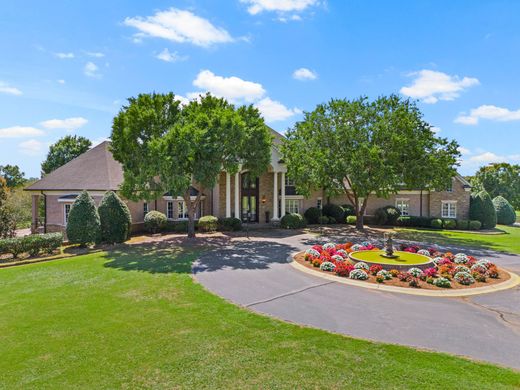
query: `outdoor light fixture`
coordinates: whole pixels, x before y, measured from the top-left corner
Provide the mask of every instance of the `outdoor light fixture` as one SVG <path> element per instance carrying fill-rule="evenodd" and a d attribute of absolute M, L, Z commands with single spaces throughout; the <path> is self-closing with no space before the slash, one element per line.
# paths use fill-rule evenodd
<path fill-rule="evenodd" d="M 262 204 L 265 204 L 266 202 L 266 198 L 265 194 L 264 194 L 261 199 Z"/>

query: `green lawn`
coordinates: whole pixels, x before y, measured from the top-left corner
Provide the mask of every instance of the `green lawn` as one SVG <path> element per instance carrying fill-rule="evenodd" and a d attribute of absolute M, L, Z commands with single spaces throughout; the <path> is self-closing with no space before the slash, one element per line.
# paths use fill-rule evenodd
<path fill-rule="evenodd" d="M 516 218 L 517 222 L 520 222 L 520 210 L 517 210 L 516 213 Z"/>
<path fill-rule="evenodd" d="M 461 245 L 485 249 L 489 249 L 506 252 L 520 254 L 520 227 L 498 225 L 497 229 L 503 232 L 500 234 L 484 234 L 476 232 L 463 232 L 444 230 L 401 228 L 396 229 L 398 239 L 405 239 L 423 242 L 435 243 L 441 245 Z"/>
<path fill-rule="evenodd" d="M 126 388 L 371 388 L 459 389 L 490 388 L 519 388 L 520 373 L 443 354 L 422 352 L 407 348 L 352 339 L 318 330 L 296 326 L 241 309 L 209 293 L 193 281 L 189 273 L 192 260 L 196 257 L 197 250 L 160 248 L 142 246 L 111 252 L 103 252 L 50 262 L 0 270 L 0 388 Z"/>

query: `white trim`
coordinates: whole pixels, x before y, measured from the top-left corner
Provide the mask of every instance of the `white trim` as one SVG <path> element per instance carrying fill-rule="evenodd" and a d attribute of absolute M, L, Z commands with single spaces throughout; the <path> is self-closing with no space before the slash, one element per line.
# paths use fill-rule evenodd
<path fill-rule="evenodd" d="M 42 191 L 38 190 L 28 190 L 28 192 L 37 192 L 38 194 L 51 195 L 58 195 L 56 196 L 69 195 L 75 194 L 79 195 L 82 191 L 78 190 L 80 192 L 75 192 L 74 190 L 68 191 L 54 191 L 46 190 Z M 88 193 L 92 196 L 104 196 L 104 194 L 111 190 L 103 191 L 99 190 L 93 191 L 87 190 Z"/>
<path fill-rule="evenodd" d="M 239 173 L 235 173 L 235 177 L 234 200 L 234 210 L 235 218 L 240 218 L 240 211 L 239 194 L 240 186 L 239 182 L 240 180 Z"/>
<path fill-rule="evenodd" d="M 455 200 L 441 200 L 441 218 L 454 219 L 458 218 L 457 217 L 458 212 L 457 201 Z M 453 216 L 444 214 L 444 206 L 445 204 L 452 205 L 456 206 L 454 207 L 455 215 Z M 451 207 L 449 207 L 449 210 L 451 210 Z"/>
<path fill-rule="evenodd" d="M 288 199 L 295 200 L 303 200 L 304 198 L 304 196 L 302 195 L 285 195 L 285 199 L 288 200 Z M 281 196 L 278 197 L 281 199 Z"/>
<path fill-rule="evenodd" d="M 73 202 L 77 199 L 58 199 L 58 202 L 61 203 L 75 203 Z M 70 194 L 68 195 L 72 195 L 74 194 Z M 77 194 L 76 196 L 78 196 Z"/>
<path fill-rule="evenodd" d="M 65 203 L 63 206 L 63 222 L 64 222 L 63 226 L 67 226 L 68 220 L 67 212 L 66 209 L 68 205 L 69 207 L 69 213 L 72 206 L 70 203 Z"/>
<path fill-rule="evenodd" d="M 275 221 L 279 220 L 278 205 L 278 172 L 274 170 L 273 174 L 274 178 L 273 179 L 273 215 L 272 220 L 276 220 Z"/>
<path fill-rule="evenodd" d="M 408 198 L 396 198 L 395 201 L 395 206 L 401 213 L 401 215 L 405 216 L 409 216 L 410 214 L 410 199 Z M 398 203 L 401 202 L 401 203 L 406 202 L 407 204 L 407 213 L 403 215 L 403 211 L 398 207 Z"/>
<path fill-rule="evenodd" d="M 285 216 L 286 212 L 286 208 L 285 201 L 286 197 L 285 192 L 286 187 L 285 186 L 285 172 L 281 172 L 281 215 L 282 217 Z"/>
<path fill-rule="evenodd" d="M 230 218 L 231 216 L 231 198 L 230 189 L 231 185 L 230 180 L 230 176 L 229 172 L 225 172 L 226 179 L 225 196 L 225 214 L 226 218 Z"/>
<path fill-rule="evenodd" d="M 163 200 L 170 201 L 184 201 L 184 198 L 180 196 L 175 197 L 175 198 L 171 196 L 162 196 Z M 192 201 L 196 200 L 197 196 L 190 196 L 190 200 Z M 203 195 L 200 199 L 203 200 L 207 197 Z"/>

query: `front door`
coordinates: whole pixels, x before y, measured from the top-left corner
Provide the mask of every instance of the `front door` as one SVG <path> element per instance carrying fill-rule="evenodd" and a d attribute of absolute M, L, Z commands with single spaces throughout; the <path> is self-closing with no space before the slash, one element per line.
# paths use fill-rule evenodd
<path fill-rule="evenodd" d="M 241 177 L 241 217 L 244 222 L 248 220 L 249 215 L 249 222 L 258 222 L 259 218 L 258 214 L 259 204 L 259 178 L 252 178 L 249 173 L 244 173 Z"/>

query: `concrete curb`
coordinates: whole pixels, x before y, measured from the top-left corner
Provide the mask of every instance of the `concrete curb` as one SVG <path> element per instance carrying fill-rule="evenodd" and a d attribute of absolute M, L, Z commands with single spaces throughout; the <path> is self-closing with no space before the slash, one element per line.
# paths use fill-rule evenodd
<path fill-rule="evenodd" d="M 509 273 L 510 277 L 507 281 L 493 285 L 461 290 L 453 290 L 449 289 L 443 290 L 425 290 L 392 286 L 381 284 L 376 284 L 340 277 L 330 274 L 326 274 L 314 271 L 304 266 L 293 260 L 293 256 L 300 252 L 292 253 L 288 260 L 293 268 L 305 273 L 324 279 L 343 284 L 375 290 L 386 292 L 400 293 L 419 296 L 438 297 L 460 297 L 478 295 L 492 293 L 512 288 L 520 284 L 520 276 L 504 269 L 504 271 Z"/>

